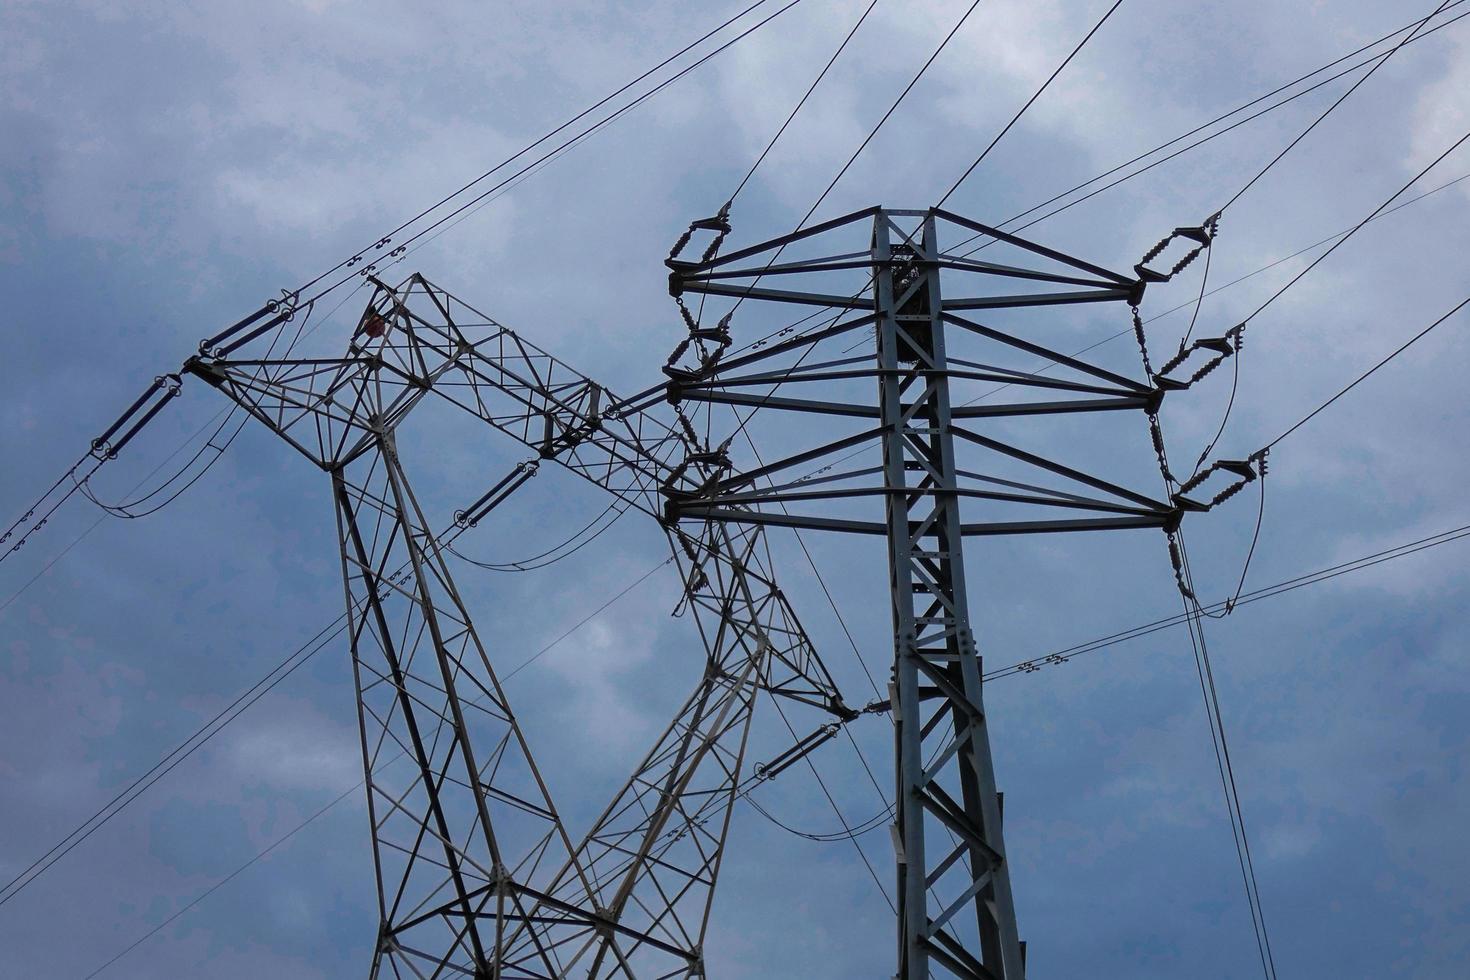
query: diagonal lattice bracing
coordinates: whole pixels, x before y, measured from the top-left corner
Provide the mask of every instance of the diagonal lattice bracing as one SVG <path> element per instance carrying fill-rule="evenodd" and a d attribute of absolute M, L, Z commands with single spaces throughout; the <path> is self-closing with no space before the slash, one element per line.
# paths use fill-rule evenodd
<path fill-rule="evenodd" d="M 393 976 L 400 966 L 430 975 L 560 976 L 559 949 L 595 925 L 586 893 L 565 908 L 528 920 L 539 888 L 572 848 L 489 661 L 399 465 L 391 433 L 383 433 L 374 448 L 333 474 L 351 625 L 350 631 L 381 904 L 380 973 Z M 533 932 L 536 940 L 512 954 L 504 940 L 508 933 L 524 926 Z"/>

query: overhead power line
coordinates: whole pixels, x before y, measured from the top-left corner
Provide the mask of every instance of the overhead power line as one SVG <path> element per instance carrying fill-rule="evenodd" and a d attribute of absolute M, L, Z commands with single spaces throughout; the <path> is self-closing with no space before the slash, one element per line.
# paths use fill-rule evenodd
<path fill-rule="evenodd" d="M 1310 263 L 1257 307 L 1243 322 L 1248 323 L 1273 303 L 1329 256 L 1350 239 L 1363 227 L 1381 214 L 1399 197 L 1426 175 L 1470 138 L 1470 131 L 1466 132 L 1406 183 L 1398 189 L 1342 236 L 1325 252 Z"/>
<path fill-rule="evenodd" d="M 772 0 L 756 0 L 716 26 L 582 110 L 540 136 L 497 164 L 397 225 L 387 233 L 353 254 L 359 256 L 372 252 L 379 243 L 396 235 L 475 188 L 519 159 L 573 126 L 736 23 Z M 352 255 L 300 286 L 299 291 L 304 292 L 332 274 L 346 267 L 353 257 Z"/>
<path fill-rule="evenodd" d="M 1441 0 L 1434 10 L 1420 20 L 1408 34 L 1396 44 L 1361 77 L 1354 82 L 1348 89 L 1272 159 L 1221 207 L 1217 213 L 1224 212 L 1249 190 L 1325 120 L 1406 44 L 1410 42 L 1432 19 L 1442 13 L 1450 4 L 1450 0 Z"/>
<path fill-rule="evenodd" d="M 1465 524 L 1347 561 L 1288 578 L 1245 594 L 1237 605 L 1245 605 L 1281 595 L 1436 547 L 1470 537 L 1470 524 Z M 1063 665 L 1085 654 L 1104 651 L 1127 642 L 1184 624 L 1187 614 L 1175 614 L 990 671 L 984 676 L 987 683 L 1013 676 L 1034 674 L 1050 667 Z M 294 827 L 172 916 L 140 937 L 90 976 L 95 976 L 200 903 L 252 865 L 267 856 L 329 809 L 343 801 L 361 786 L 360 781 L 315 814 Z M 797 835 L 828 840 L 842 840 L 846 834 L 810 835 L 791 829 Z M 1205 604 L 1205 611 L 1224 611 L 1227 599 Z M 867 821 L 853 826 L 857 834 L 864 834 Z"/>
<path fill-rule="evenodd" d="M 980 165 L 988 155 L 1027 111 L 1122 4 L 1124 0 L 1116 0 L 1093 27 L 991 141 L 939 200 L 937 206 L 942 207 L 948 199 Z"/>
<path fill-rule="evenodd" d="M 1470 295 L 1452 308 L 1361 374 L 1345 386 L 1269 442 L 1265 448 L 1269 449 L 1274 447 L 1335 403 L 1368 378 L 1470 304 Z"/>
<path fill-rule="evenodd" d="M 82 980 L 92 980 L 210 897 L 214 893 L 238 877 L 252 866 L 275 851 L 302 830 L 309 826 L 358 790 L 362 786 L 361 782 L 346 790 L 277 838 L 269 845 L 143 934 L 88 974 Z"/>
<path fill-rule="evenodd" d="M 729 203 L 733 203 L 776 145 L 852 40 L 877 5 L 878 0 L 870 0 L 867 6 L 813 81 L 796 103 L 791 111 L 746 173 L 730 196 Z"/>
<path fill-rule="evenodd" d="M 301 645 L 166 754 L 157 762 L 32 862 L 29 866 L 0 886 L 0 907 L 10 901 L 185 760 L 194 754 L 241 715 L 343 633 L 347 625 L 347 613 L 343 613 Z M 673 559 L 665 559 L 647 570 L 595 609 L 504 675 L 506 682 L 537 661 L 670 563 Z M 458 536 L 458 531 L 445 537 L 449 545 Z"/>
<path fill-rule="evenodd" d="M 1289 89 L 1314 76 L 1417 25 L 1413 25 L 1396 31 L 1223 114 L 1073 187 L 1002 221 L 997 227 L 1014 232 L 1024 231 L 1155 169 L 1361 69 L 1379 63 L 1386 57 L 1386 53 L 1377 53 L 1201 138 L 1150 162 L 1020 225 L 1014 223 L 1039 211 L 1164 150 Z M 1404 40 L 1403 46 L 1423 40 L 1430 35 L 1470 16 L 1470 11 L 1465 11 L 1433 27 Z M 992 244 L 991 239 L 962 254 L 969 256 Z M 1456 0 L 1444 8 L 1445 12 L 1470 0 Z M 975 235 L 955 247 L 960 248 L 983 237 Z"/>
<path fill-rule="evenodd" d="M 1238 607 L 1285 594 L 1443 545 L 1470 537 L 1470 523 L 1451 528 L 1347 561 L 1303 573 L 1245 593 L 1233 603 Z M 1189 617 L 1187 612 L 1158 619 L 995 669 L 984 675 L 987 683 L 1013 676 L 1038 672 L 1045 668 L 1066 664 L 1080 656 L 1109 649 L 1120 644 L 1184 624 Z M 1231 601 L 1228 597 L 1202 605 L 1206 614 L 1225 611 Z"/>
<path fill-rule="evenodd" d="M 1134 157 L 1004 220 L 997 227 L 1007 229 L 1018 221 L 1106 178 L 1296 86 L 1417 26 L 1418 20 L 1387 34 L 1211 119 Z M 1247 123 L 1262 117 L 1326 85 L 1382 58 L 1383 52 L 1370 56 L 1286 98 L 1143 167 L 1086 194 L 1015 229 L 1021 231 L 1095 197 L 1211 141 Z M 738 353 L 762 346 L 778 336 L 787 334 L 804 323 L 823 315 L 826 310 L 818 310 L 733 350 Z M 1465 11 L 1417 34 L 1406 43 L 1414 43 L 1469 16 L 1470 11 Z M 1443 12 L 1463 6 L 1470 0 L 1453 0 Z M 984 236 L 976 235 L 955 247 L 961 247 Z M 965 254 L 970 255 L 986 246 L 987 242 Z M 1118 336 L 1130 334 L 1132 329 L 1121 332 Z M 1279 260 L 1276 264 L 1296 256 L 1292 255 Z M 1205 294 L 1213 295 L 1218 289 Z"/>
<path fill-rule="evenodd" d="M 304 308 L 349 283 L 361 282 L 373 265 L 349 273 L 305 299 L 301 297 L 336 272 L 359 265 L 367 255 L 392 245 L 397 235 L 465 194 L 697 47 L 772 0 L 758 0 L 680 50 L 467 183 L 372 243 L 292 291 L 282 291 L 291 303 Z M 704 53 L 683 68 L 448 213 L 440 216 L 397 245 L 393 252 L 402 255 L 417 242 L 462 217 L 500 191 L 607 125 L 799 4 L 802 0 L 790 0 L 726 42 Z M 90 478 L 114 453 L 85 453 L 0 536 L 0 545 L 11 544 L 0 555 L 0 563 L 15 552 L 79 490 L 77 472 L 88 467 L 80 482 Z M 225 333 L 243 331 L 280 308 L 280 301 L 272 301 Z M 123 436 L 123 442 L 133 438 L 172 398 L 167 396 L 158 402 Z M 253 331 L 258 333 L 290 318 L 289 308 Z M 73 485 L 48 508 L 48 500 L 70 479 Z M 139 410 L 148 396 L 146 392 L 123 418 Z M 11 543 L 21 526 L 31 523 L 30 530 Z M 44 516 L 32 523 L 35 514 L 44 509 Z"/>

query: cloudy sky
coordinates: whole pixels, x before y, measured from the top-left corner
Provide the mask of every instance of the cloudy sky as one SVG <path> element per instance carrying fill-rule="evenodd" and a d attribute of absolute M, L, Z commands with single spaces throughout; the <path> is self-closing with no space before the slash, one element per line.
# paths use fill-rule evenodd
<path fill-rule="evenodd" d="M 16 518 L 155 375 L 175 368 L 205 336 L 331 266 L 742 8 L 661 2 L 179 4 L 9 0 L 0 6 L 0 326 L 0 518 Z M 1454 543 L 1247 607 L 1210 627 L 1211 650 L 1277 964 L 1283 977 L 1462 977 L 1470 955 L 1470 795 L 1465 545 Z M 9 881 L 340 612 L 342 589 L 325 478 L 258 427 L 247 427 L 196 485 L 152 517 L 114 520 L 78 496 L 0 569 L 0 877 Z M 82 979 L 344 792 L 342 801 L 102 973 L 102 977 L 348 977 L 365 970 L 377 923 L 348 660 L 333 643 L 34 882 L 0 898 L 5 975 Z M 1240 977 L 1259 969 L 1187 634 L 1175 628 L 987 688 L 1020 923 L 1033 976 Z M 867 3 L 808 0 L 574 147 L 393 267 L 394 278 L 417 270 L 618 390 L 650 385 L 680 330 L 661 261 L 674 237 L 728 195 Z M 1428 13 L 1437 5 L 1271 0 L 1189 4 L 1128 0 L 948 204 L 997 223 Z M 1250 584 L 1261 586 L 1468 523 L 1464 319 L 1451 320 L 1276 450 Z M 1250 453 L 1466 295 L 1467 180 L 1373 222 L 1252 322 L 1222 454 Z M 1405 47 L 1225 214 L 1209 277 L 1220 286 L 1354 225 L 1470 129 L 1470 20 Z M 508 688 L 573 834 L 587 823 L 698 674 L 691 624 L 673 616 L 679 583 L 663 568 L 517 675 Z M 985 0 L 823 205 L 819 217 L 870 204 L 923 208 L 935 201 L 1106 9 L 1100 0 Z M 893 970 L 892 915 L 852 844 L 804 841 L 743 806 L 737 813 L 707 953 L 712 977 L 880 977 Z M 973 542 L 968 551 L 972 612 L 988 667 L 1033 657 L 1177 612 L 1166 552 L 1157 532 Z M 969 4 L 883 1 L 737 202 L 733 246 L 789 231 Z M 1034 239 L 1124 270 L 1164 233 L 1212 213 L 1361 74 L 1350 75 L 1029 229 Z M 454 568 L 491 653 L 506 670 L 534 655 L 667 555 L 657 527 L 631 516 L 569 560 L 523 575 Z M 603 510 L 598 490 L 549 468 L 463 545 L 469 556 L 503 562 L 538 553 Z M 432 517 L 444 518 L 527 454 L 522 446 L 449 422 L 416 427 L 410 452 Z M 814 535 L 807 539 L 866 666 L 881 678 L 891 654 L 881 546 Z M 91 487 L 106 502 L 149 490 L 204 445 L 222 401 L 196 382 Z M 1248 494 L 1189 524 L 1197 582 L 1209 599 L 1232 591 L 1257 519 Z M 856 656 L 789 536 L 772 536 L 793 601 L 852 702 L 871 696 Z M 1191 460 L 1219 423 L 1232 387 L 1222 371 L 1165 410 L 1171 449 Z M 1206 298 L 1197 331 L 1220 334 L 1302 269 L 1319 248 Z M 767 811 L 808 834 L 840 829 L 809 773 L 795 769 L 760 792 Z M 836 741 L 815 759 L 848 821 L 865 821 L 884 807 L 849 743 Z M 363 291 L 320 308 L 318 337 L 343 342 L 366 297 Z M 886 782 L 891 734 L 879 716 L 853 725 L 856 742 Z M 1069 322 L 1060 343 L 1082 347 L 1128 325 L 1113 311 Z M 1195 299 L 1200 265 L 1147 297 L 1146 317 Z M 1469 148 L 1445 158 L 1405 199 L 1470 173 Z M 894 855 L 882 828 L 858 841 L 889 889 Z M 1188 324 L 1188 308 L 1150 324 L 1157 350 L 1170 350 Z M 781 734 L 769 709 L 755 721 L 767 747 Z M 1108 436 L 1145 446 L 1141 419 Z M 1127 338 L 1099 350 L 1128 361 Z M 1066 453 L 1065 432 L 1038 447 Z"/>

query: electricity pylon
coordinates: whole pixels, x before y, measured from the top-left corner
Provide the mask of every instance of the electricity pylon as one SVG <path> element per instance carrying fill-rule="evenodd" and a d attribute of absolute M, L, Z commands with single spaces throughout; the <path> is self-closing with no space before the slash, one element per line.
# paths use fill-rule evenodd
<path fill-rule="evenodd" d="M 376 290 L 343 357 L 230 359 L 264 331 L 211 338 L 187 368 L 234 400 L 330 475 L 337 507 L 379 893 L 380 935 L 372 970 L 374 976 L 597 977 L 703 977 L 703 946 L 734 798 L 740 789 L 755 695 L 764 691 L 847 721 L 853 717 L 763 558 L 760 531 L 711 523 L 696 530 L 667 529 L 703 642 L 703 666 L 692 694 L 578 846 L 572 847 L 498 682 L 397 456 L 397 432 L 411 410 L 430 394 L 441 397 L 651 515 L 662 518 L 661 488 L 676 477 L 689 435 L 655 416 L 662 391 L 622 399 L 415 274 L 397 289 L 375 280 Z M 475 524 L 529 477 L 522 466 L 456 516 L 460 527 Z"/>
<path fill-rule="evenodd" d="M 670 257 L 671 293 L 752 301 L 824 308 L 834 316 L 798 334 L 791 329 L 730 356 L 729 314 L 713 329 L 686 317 L 699 362 L 669 366 L 669 400 L 749 410 L 729 439 L 697 454 L 666 495 L 669 519 L 845 531 L 881 536 L 887 541 L 894 636 L 892 715 L 895 724 L 899 978 L 929 980 L 932 971 L 973 980 L 1021 980 L 1026 956 L 1018 932 L 981 680 L 981 662 L 972 625 L 962 544 L 965 537 L 1128 528 L 1175 529 L 1184 503 L 1161 501 L 997 438 L 996 423 L 1025 417 L 1121 411 L 1156 413 L 1165 389 L 1152 378 L 1142 383 L 977 319 L 1022 309 L 1105 303 L 1138 307 L 1145 283 L 941 210 L 901 211 L 874 207 L 715 258 L 713 247 L 697 262 Z M 737 471 L 732 460 L 736 435 L 750 438 L 748 419 L 756 411 L 805 415 L 808 425 L 783 425 L 783 432 L 842 432 L 817 446 L 802 441 L 781 458 Z M 1026 395 L 998 403 L 956 405 L 951 385 L 987 381 Z M 962 503 L 1037 512 L 1039 519 L 966 521 Z M 1056 373 L 1002 366 L 1017 355 L 1050 361 Z M 958 254 L 958 234 L 992 248 L 984 260 Z M 984 354 L 954 354 L 961 336 L 981 343 Z M 876 498 L 885 504 L 881 522 L 857 509 Z M 721 216 L 693 226 L 722 232 L 729 231 Z M 961 449 L 982 459 L 977 471 L 959 458 Z M 864 342 L 860 331 L 872 332 L 872 349 L 851 356 Z"/>

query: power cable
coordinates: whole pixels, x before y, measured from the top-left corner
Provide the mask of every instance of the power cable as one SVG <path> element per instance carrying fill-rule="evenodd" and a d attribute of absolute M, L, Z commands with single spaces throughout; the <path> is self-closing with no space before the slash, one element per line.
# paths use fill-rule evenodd
<path fill-rule="evenodd" d="M 1184 534 L 1181 527 L 1170 534 L 1171 547 L 1176 543 L 1180 558 L 1176 566 L 1180 597 L 1184 607 L 1190 639 L 1230 823 L 1263 975 L 1268 980 L 1275 980 L 1277 975 L 1242 807 L 1205 632 L 1203 610 L 1198 600 Z M 1167 493 L 1176 486 L 1162 437 L 1156 443 L 1161 474 Z M 1148 358 L 1142 328 L 1138 330 L 1139 350 L 1146 366 Z"/>
<path fill-rule="evenodd" d="M 274 667 L 260 680 L 240 694 L 218 713 L 49 849 L 24 870 L 0 887 L 0 907 L 8 902 L 155 784 L 340 635 L 346 630 L 348 614 L 344 612 Z M 501 678 L 505 682 L 536 661 L 671 562 L 669 558 L 652 567 L 596 609 Z M 450 542 L 464 529 L 458 529 L 448 536 Z M 407 568 L 405 563 L 395 575 Z"/>
<path fill-rule="evenodd" d="M 1273 90 L 1195 127 L 1191 130 L 1044 201 L 1001 222 L 998 227 L 1003 228 L 1086 187 L 1212 126 L 1297 85 L 1306 80 L 1388 40 L 1417 25 L 1417 21 L 1360 47 Z M 1047 214 L 1025 226 L 1022 230 L 1122 183 L 1180 155 L 1242 124 L 1253 120 L 1381 58 L 1383 54 L 1376 54 L 1315 85 L 1233 125 L 1229 128 L 1197 142 L 1170 156 L 1093 192 L 1085 197 Z M 803 323 L 822 315 L 830 308 L 817 310 L 787 325 L 736 349 L 734 353 L 757 349 L 777 337 L 788 333 Z M 1415 36 L 1407 43 L 1422 40 L 1431 34 L 1470 15 L 1468 10 Z M 1454 0 L 1444 8 L 1447 12 L 1466 3 L 1470 0 Z M 984 236 L 976 235 L 956 247 L 960 247 Z M 1328 239 L 1301 251 L 1308 251 L 1318 245 L 1327 243 Z M 1272 264 L 1276 264 L 1296 256 L 1291 255 Z M 1117 336 L 1126 335 L 1132 331 L 1126 330 Z M 1205 295 L 1213 295 L 1219 289 L 1215 289 Z M 1271 267 L 1267 265 L 1252 275 Z M 1174 309 L 1179 309 L 1191 304 L 1184 304 Z M 1470 178 L 1468 174 L 1460 180 Z"/>
<path fill-rule="evenodd" d="M 892 805 L 870 818 L 842 831 L 819 833 L 808 832 L 797 829 L 784 822 L 775 816 L 755 799 L 753 795 L 744 797 L 745 801 L 758 813 L 779 828 L 793 835 L 806 840 L 822 843 L 831 843 L 854 840 L 882 826 L 893 816 L 895 809 Z"/>
<path fill-rule="evenodd" d="M 795 231 L 799 231 L 812 216 L 893 114 L 958 32 L 962 28 L 979 4 L 981 0 L 973 0 L 937 47 L 840 169 L 797 225 Z"/>
<path fill-rule="evenodd" d="M 1279 595 L 1445 544 L 1470 537 L 1469 523 L 1351 560 L 1290 578 L 1256 590 L 1238 599 L 1237 604 L 1242 605 Z M 1023 661 L 986 673 L 986 683 L 1012 676 L 1037 672 L 1046 664 L 1061 664 L 1083 654 L 1107 649 L 1124 642 L 1181 624 L 1188 618 L 1187 614 L 1176 615 L 1056 651 L 1034 660 Z M 258 854 L 223 881 L 217 883 L 187 907 L 142 937 L 143 941 L 160 931 L 185 912 L 303 828 L 303 823 L 290 830 L 264 851 Z M 1205 605 L 1207 611 L 1223 610 L 1230 600 L 1226 599 Z M 330 805 L 334 806 L 361 786 L 360 781 Z M 103 968 L 142 943 L 140 939 Z M 740 795 L 749 800 L 748 791 Z"/>
<path fill-rule="evenodd" d="M 573 555 L 596 539 L 620 519 L 626 512 L 627 508 L 617 509 L 621 500 L 615 499 L 587 524 L 557 545 L 536 555 L 510 562 L 489 562 L 469 557 L 451 545 L 446 545 L 446 550 L 472 566 L 488 571 L 508 573 L 525 572 L 547 567 Z M 614 517 L 584 540 L 578 541 L 615 510 Z"/>
<path fill-rule="evenodd" d="M 1350 239 L 1365 225 L 1383 212 L 1401 195 L 1426 175 L 1435 167 L 1470 138 L 1470 131 L 1467 131 L 1423 169 L 1386 199 L 1367 216 L 1360 221 L 1337 241 L 1324 253 L 1316 258 L 1306 267 L 1269 297 L 1241 322 L 1248 323 L 1268 307 L 1283 294 L 1309 273 L 1319 264 Z"/>
<path fill-rule="evenodd" d="M 1415 21 L 1343 55 L 1272 90 L 1211 119 L 1206 122 L 1024 211 L 1002 222 L 998 227 L 1003 228 L 1070 195 L 1197 134 L 1221 122 L 1292 88 L 1418 25 Z M 1374 55 L 1266 110 L 1268 112 L 1374 61 L 1383 55 Z M 1470 14 L 1468 11 L 1413 37 L 1409 42 L 1418 41 Z M 1445 10 L 1449 10 L 1462 5 L 1470 0 L 1454 0 Z M 1259 114 L 1249 118 L 1258 118 Z"/>
<path fill-rule="evenodd" d="M 1353 229 L 1349 228 L 1317 241 L 1208 291 L 1203 296 L 1207 298 L 1331 242 L 1348 234 Z M 1470 178 L 1469 172 L 1393 206 L 1380 214 L 1373 220 L 1377 220 L 1464 181 Z M 1154 315 L 1143 322 L 1147 324 L 1194 305 L 1195 301 L 1191 300 Z M 1131 328 L 1118 332 L 1111 339 L 1124 336 L 1132 332 Z M 1207 262 L 1210 250 L 1206 250 Z"/>
<path fill-rule="evenodd" d="M 582 120 L 760 7 L 770 0 L 757 0 L 669 56 L 525 146 L 493 167 L 397 226 L 365 248 L 353 254 L 359 257 L 373 250 L 408 228 L 478 185 L 536 148 Z M 349 257 L 301 286 L 297 292 L 304 292 L 353 261 Z"/>
<path fill-rule="evenodd" d="M 1218 210 L 1217 214 L 1222 213 L 1230 207 L 1312 132 L 1319 125 L 1405 45 L 1414 38 L 1425 25 L 1448 7 L 1450 0 L 1442 0 L 1433 11 L 1418 22 L 1410 33 L 1396 44 L 1344 93 L 1325 110 L 1304 130 L 1274 157 Z"/>
<path fill-rule="evenodd" d="M 964 12 L 904 88 L 827 185 L 797 224 L 791 234 L 801 231 L 842 178 L 887 122 L 977 8 L 981 0 L 973 0 Z M 761 273 L 756 275 L 744 292 L 738 297 L 729 315 L 733 316 L 763 277 L 765 271 L 771 267 L 784 252 L 785 244 L 777 248 Z"/>
<path fill-rule="evenodd" d="M 1274 447 L 1336 402 L 1369 377 L 1405 351 L 1440 325 L 1470 304 L 1469 295 L 1448 311 L 1417 333 L 1403 344 L 1379 361 L 1268 443 L 1264 448 L 1269 449 Z"/>
<path fill-rule="evenodd" d="M 1342 238 L 1366 222 L 1361 222 L 1351 228 L 1340 231 L 1274 260 L 1254 270 L 1204 292 L 1202 298 L 1208 298 L 1322 246 Z M 1367 220 L 1375 221 L 1441 192 L 1470 178 L 1469 172 L 1384 210 Z M 1131 335 L 1134 331 L 1130 326 L 1071 352 L 1068 357 L 1079 357 L 1106 344 Z M 1015 385 L 1009 382 L 997 385 L 961 403 L 965 407 L 994 396 Z M 1147 318 L 1143 322 L 1148 325 L 1187 308 L 1196 306 L 1198 299 L 1192 299 Z M 755 342 L 760 344 L 795 326 L 821 315 L 827 310 L 823 309 L 807 315 L 800 320 Z M 1030 372 L 1039 374 L 1044 373 L 1059 365 L 1055 360 L 1041 360 Z M 840 457 L 828 465 L 835 465 L 857 457 L 868 450 L 864 448 Z M 817 332 L 827 328 L 833 320 L 829 319 L 813 330 Z M 815 475 L 819 470 L 807 475 Z"/>
<path fill-rule="evenodd" d="M 816 77 L 799 100 L 729 197 L 726 207 L 733 203 L 775 146 L 795 118 L 846 48 L 876 6 L 879 0 L 871 0 L 858 19 Z"/>
<path fill-rule="evenodd" d="M 1271 598 L 1439 546 L 1470 537 L 1470 523 L 1375 552 L 1358 558 L 1305 573 L 1248 592 L 1233 601 L 1236 607 Z M 1039 672 L 1043 667 L 1062 665 L 1081 655 L 1108 649 L 1119 644 L 1183 624 L 1188 618 L 1186 614 L 1175 614 L 1003 667 L 987 672 L 983 679 L 988 683 L 1008 677 Z M 1223 611 L 1233 603 L 1228 597 L 1202 606 L 1207 614 Z"/>
<path fill-rule="evenodd" d="M 1381 61 L 1386 55 L 1375 54 L 1302 90 L 1148 164 L 1094 189 L 1011 230 L 1015 232 L 1024 231 L 1189 152 L 1366 66 Z M 1005 229 L 1019 220 L 1088 186 L 1198 133 L 1211 126 L 1303 81 L 1352 55 L 1348 55 L 1229 112 L 1099 175 L 1003 221 L 996 227 Z M 1469 16 L 1469 10 L 1407 40 L 1406 44 L 1418 41 Z M 993 238 L 962 254 L 966 258 L 994 243 Z M 977 233 L 955 247 L 960 248 L 985 236 Z M 1455 0 L 1446 10 L 1467 1 Z M 1379 42 L 1365 46 L 1370 49 Z M 1403 29 L 1388 36 L 1396 36 Z"/>
<path fill-rule="evenodd" d="M 886 888 L 877 874 L 853 831 L 853 827 L 846 819 L 809 755 L 805 755 L 803 759 L 813 776 L 843 829 L 844 834 L 851 843 L 888 906 L 896 915 L 897 909 Z M 799 737 L 789 721 L 780 703 L 780 699 L 773 696 L 771 699 L 778 714 L 794 741 L 799 741 Z"/>
<path fill-rule="evenodd" d="M 1000 131 L 973 162 L 938 201 L 936 207 L 942 207 L 948 199 L 966 180 L 1032 105 L 1036 101 L 1121 5 L 1124 0 L 1116 0 L 1086 35 Z"/>
<path fill-rule="evenodd" d="M 1225 794 L 1239 861 L 1251 914 L 1264 976 L 1271 980 L 1277 976 L 1264 911 L 1262 905 L 1232 759 L 1230 754 L 1212 665 L 1204 632 L 1204 623 L 1198 602 L 1181 595 L 1189 615 L 1187 622 L 1216 756 L 1217 765 Z M 1188 573 L 1186 560 L 1186 580 L 1193 583 Z"/>
<path fill-rule="evenodd" d="M 23 870 L 0 887 L 0 906 L 6 904 L 171 771 L 209 741 L 248 708 L 303 665 L 344 630 L 348 615 L 344 613 L 273 668 L 260 680 L 240 694 L 207 722 L 171 750 L 151 768 L 136 779 Z"/>
<path fill-rule="evenodd" d="M 718 55 L 802 2 L 802 0 L 789 0 L 785 4 L 731 39 L 716 47 L 676 73 L 589 127 L 488 189 L 415 233 L 400 244 L 399 248 L 406 248 L 445 223 L 465 212 L 521 176 L 615 120 Z M 364 273 L 352 273 L 316 295 L 319 297 Z M 756 6 L 768 1 L 762 0 Z"/>
<path fill-rule="evenodd" d="M 1458 526 L 1347 561 L 1298 575 L 1254 590 L 1237 599 L 1236 605 L 1244 605 L 1274 597 L 1449 543 L 1470 537 L 1470 524 Z M 1044 666 L 1065 664 L 1084 654 L 1096 652 L 1182 624 L 1188 618 L 1186 614 L 1177 614 L 1054 651 L 1031 660 L 1025 660 L 985 673 L 984 680 L 988 683 L 1014 676 L 1039 672 Z M 1230 601 L 1226 599 L 1203 605 L 1207 612 L 1224 610 Z M 284 836 L 295 834 L 295 829 Z"/>
<path fill-rule="evenodd" d="M 83 980 L 92 980 L 202 902 L 256 863 L 266 857 L 295 835 L 356 792 L 362 786 L 360 782 L 342 793 L 312 814 L 234 870 L 118 952 L 86 976 Z"/>
<path fill-rule="evenodd" d="M 1205 292 L 1203 297 L 1208 298 L 1335 240 L 1340 239 L 1360 227 L 1362 223 L 1336 233 L 1274 260 L 1252 271 Z M 1378 220 L 1462 182 L 1470 178 L 1470 172 L 1384 210 L 1368 220 Z M 1127 327 L 1073 352 L 1069 356 L 1075 358 L 1113 341 L 1133 335 L 1132 327 Z M 1190 300 L 1151 316 L 1143 321 L 1145 325 L 1153 323 L 1165 317 L 1195 305 L 1196 300 Z M 1004 382 L 963 403 L 967 406 L 994 395 L 1014 385 Z M 1057 365 L 1057 361 L 1047 360 L 1039 363 L 1032 373 L 1044 373 Z"/>
<path fill-rule="evenodd" d="M 361 262 L 368 253 L 386 247 L 397 234 L 472 188 L 675 60 L 770 0 L 757 1 L 683 49 L 545 135 L 381 238 L 370 247 L 339 263 L 292 292 L 283 291 L 290 306 L 306 305 L 324 297 L 344 285 L 365 276 L 377 267 L 373 264 L 349 274 L 303 301 L 300 295 L 325 280 L 333 273 Z M 798 4 L 802 0 L 789 0 L 786 4 L 723 44 L 704 54 L 686 67 L 564 142 L 453 211 L 440 217 L 402 243 L 389 254 L 394 261 L 418 240 L 451 222 L 455 223 L 471 209 L 488 200 L 494 194 L 619 117 Z M 90 453 L 83 456 L 0 537 L 0 543 L 5 542 L 43 506 L 51 495 L 92 458 L 96 460 L 87 475 L 91 475 L 109 457 L 105 454 L 95 457 Z M 50 517 L 77 489 L 75 484 L 57 504 L 10 549 L 0 555 L 0 562 L 20 548 L 32 533 Z M 272 301 L 251 317 L 247 317 L 227 333 L 237 332 L 280 308 L 280 301 Z M 247 335 L 247 339 L 289 318 L 289 311 Z M 146 424 L 161 406 L 160 402 L 139 424 Z M 142 405 L 141 398 L 132 411 Z"/>

